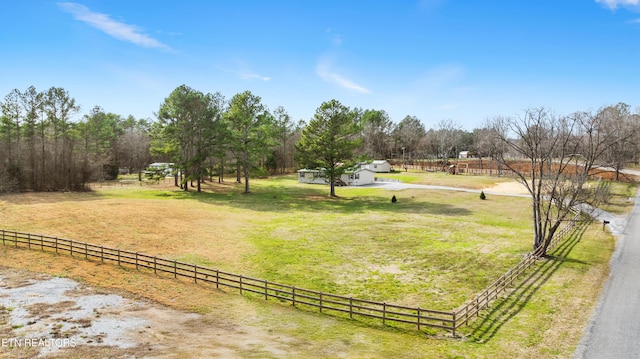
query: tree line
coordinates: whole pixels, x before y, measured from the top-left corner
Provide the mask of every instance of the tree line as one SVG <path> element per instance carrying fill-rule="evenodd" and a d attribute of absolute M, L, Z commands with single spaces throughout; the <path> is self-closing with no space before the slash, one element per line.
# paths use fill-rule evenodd
<path fill-rule="evenodd" d="M 339 176 L 341 164 L 370 159 L 401 159 L 405 161 L 443 161 L 456 157 L 461 150 L 472 151 L 477 157 L 495 160 L 501 156 L 509 156 L 508 147 L 498 148 L 490 121 L 486 120 L 482 127 L 467 132 L 454 120 L 441 120 L 428 130 L 416 116 L 407 116 L 396 124 L 384 110 L 351 108 L 333 100 L 322 103 L 308 122 L 302 120 L 294 121 L 282 106 L 269 110 L 259 97 L 249 91 L 238 93 L 228 100 L 220 93 L 204 93 L 183 84 L 172 91 L 159 106 L 155 121 L 110 113 L 96 106 L 78 119 L 80 107 L 65 89 L 56 87 L 40 92 L 32 86 L 23 91 L 13 89 L 0 103 L 0 192 L 31 190 L 37 191 L 82 190 L 92 181 L 116 178 L 119 172 L 139 173 L 153 161 L 175 163 L 177 187 L 199 189 L 203 180 L 225 181 L 223 176 L 233 174 L 237 182 L 244 182 L 246 192 L 250 191 L 249 182 L 251 177 L 291 171 L 302 167 L 327 169 L 331 177 Z M 618 171 L 629 161 L 638 162 L 637 113 L 631 113 L 628 105 L 623 103 L 599 109 L 592 114 L 609 122 L 600 135 L 616 140 L 598 158 L 599 164 L 611 166 Z M 510 132 L 507 137 L 516 137 L 521 134 Z"/>
<path fill-rule="evenodd" d="M 77 120 L 80 108 L 66 90 L 55 86 L 41 93 L 32 86 L 23 91 L 13 89 L 0 104 L 0 192 L 25 191 L 65 191 L 84 190 L 89 182 L 117 178 L 119 172 L 141 173 L 151 161 L 173 162 L 175 184 L 187 192 L 190 187 L 200 191 L 202 181 L 224 181 L 225 174 L 235 174 L 235 181 L 245 183 L 245 192 L 250 192 L 250 178 L 294 170 L 301 167 L 323 168 L 329 180 L 331 196 L 335 196 L 334 181 L 350 164 L 369 159 L 396 159 L 445 163 L 463 150 L 471 151 L 477 158 L 493 161 L 495 165 L 513 172 L 531 194 L 534 232 L 534 250 L 544 255 L 554 234 L 576 205 L 589 204 L 596 206 L 607 198 L 607 182 L 592 183 L 599 169 L 613 170 L 617 181 L 623 168 L 630 162 L 638 163 L 640 148 L 640 113 L 622 102 L 593 111 L 577 111 L 568 115 L 558 115 L 543 107 L 525 109 L 520 116 L 487 118 L 482 126 L 469 132 L 452 120 L 440 120 L 433 129 L 426 129 L 422 121 L 414 116 L 407 116 L 396 124 L 384 110 L 351 108 L 334 99 L 322 103 L 309 121 L 293 121 L 282 106 L 270 111 L 260 98 L 249 91 L 238 93 L 227 101 L 221 93 L 207 94 L 181 84 L 165 98 L 156 114 L 157 120 L 127 118 L 108 112 L 97 106 Z"/>
<path fill-rule="evenodd" d="M 0 104 L 0 192 L 23 191 L 65 191 L 84 190 L 87 183 L 103 178 L 116 178 L 120 165 L 136 168 L 144 166 L 149 160 L 149 143 L 148 136 L 151 122 L 146 120 L 137 120 L 130 116 L 126 118 L 110 113 L 106 113 L 101 107 L 95 107 L 78 121 L 76 117 L 80 111 L 80 107 L 67 91 L 59 87 L 53 87 L 44 91 L 38 91 L 32 86 L 23 91 L 13 89 Z"/>

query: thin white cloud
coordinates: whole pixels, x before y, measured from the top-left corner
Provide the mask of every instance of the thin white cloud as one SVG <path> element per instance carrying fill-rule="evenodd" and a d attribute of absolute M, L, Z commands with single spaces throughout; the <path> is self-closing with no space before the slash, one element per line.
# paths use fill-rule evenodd
<path fill-rule="evenodd" d="M 56 3 L 62 10 L 71 14 L 74 18 L 100 30 L 113 37 L 120 40 L 130 42 L 137 45 L 148 48 L 155 48 L 172 51 L 170 47 L 142 32 L 138 27 L 111 19 L 109 15 L 91 11 L 89 8 L 81 4 L 69 2 Z"/>
<path fill-rule="evenodd" d="M 372 93 L 370 90 L 352 81 L 333 71 L 329 62 L 325 61 L 321 61 L 316 68 L 316 74 L 320 77 L 325 81 L 332 84 L 337 85 L 351 91 L 366 94 Z"/>
<path fill-rule="evenodd" d="M 326 33 L 331 35 L 330 41 L 332 45 L 337 46 L 335 47 L 340 47 L 342 46 L 344 42 L 344 39 L 341 34 L 333 33 L 333 31 L 331 28 L 327 28 Z"/>
<path fill-rule="evenodd" d="M 250 71 L 246 71 L 242 70 L 243 71 L 238 71 L 234 72 L 242 79 L 247 80 L 259 80 L 263 81 L 268 82 L 271 78 L 267 76 L 263 76 L 256 73 Z"/>
<path fill-rule="evenodd" d="M 597 4 L 598 3 L 599 3 L 612 10 L 616 10 L 617 8 L 624 7 L 640 7 L 640 0 L 595 0 Z"/>
<path fill-rule="evenodd" d="M 262 75 L 255 72 L 251 69 L 252 67 L 245 61 L 241 59 L 236 59 L 229 64 L 225 65 L 220 64 L 215 66 L 218 70 L 234 75 L 243 80 L 258 80 L 266 82 L 270 81 L 272 77 Z"/>

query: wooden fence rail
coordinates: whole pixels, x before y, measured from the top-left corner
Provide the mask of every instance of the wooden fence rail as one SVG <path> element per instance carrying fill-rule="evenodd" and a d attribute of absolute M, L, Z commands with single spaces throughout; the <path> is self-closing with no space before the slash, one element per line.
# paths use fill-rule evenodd
<path fill-rule="evenodd" d="M 0 232 L 3 245 L 67 253 L 73 257 L 83 257 L 88 260 L 116 263 L 120 266 L 128 265 L 140 269 L 152 270 L 155 274 L 164 273 L 171 275 L 175 278 L 187 278 L 197 283 L 207 283 L 217 288 L 224 287 L 240 290 L 240 294 L 251 293 L 267 300 L 274 299 L 289 303 L 294 306 L 312 308 L 324 312 L 342 313 L 350 318 L 359 317 L 381 320 L 384 325 L 391 322 L 414 326 L 419 330 L 430 327 L 450 331 L 455 338 L 457 329 L 466 324 L 513 284 L 515 280 L 534 264 L 539 255 L 535 253 L 528 253 L 523 260 L 480 293 L 456 310 L 444 311 L 404 306 L 326 293 L 239 275 L 197 265 L 136 252 L 55 237 L 12 231 L 2 229 Z M 572 231 L 581 213 L 577 212 L 575 218 L 562 228 L 555 237 L 550 249 Z"/>
<path fill-rule="evenodd" d="M 4 230 L 0 230 L 2 243 L 6 245 L 66 253 L 74 257 L 83 257 L 89 260 L 96 260 L 115 263 L 121 266 L 128 265 L 151 270 L 155 273 L 166 273 L 178 277 L 187 278 L 198 283 L 209 283 L 217 288 L 224 287 L 239 290 L 241 294 L 252 293 L 262 297 L 266 300 L 271 298 L 290 303 L 294 306 L 315 308 L 322 312 L 334 312 L 347 314 L 351 318 L 359 316 L 380 320 L 385 324 L 392 322 L 414 325 L 419 329 L 429 327 L 455 331 L 455 323 L 452 312 L 424 309 L 417 307 L 410 307 L 326 293 L 239 275 L 197 265 L 136 252 L 55 237 Z"/>
<path fill-rule="evenodd" d="M 530 267 L 534 265 L 541 254 L 541 248 L 537 251 L 529 253 L 515 266 L 491 284 L 484 290 L 478 294 L 472 299 L 454 311 L 455 323 L 455 329 L 467 324 L 475 316 L 479 315 L 480 311 L 486 308 L 504 292 L 508 290 L 515 280 L 527 271 Z M 572 209 L 573 217 L 570 221 L 560 228 L 554 235 L 551 242 L 548 247 L 548 251 L 555 247 L 565 238 L 574 231 L 575 226 L 583 215 L 581 211 L 576 209 Z"/>

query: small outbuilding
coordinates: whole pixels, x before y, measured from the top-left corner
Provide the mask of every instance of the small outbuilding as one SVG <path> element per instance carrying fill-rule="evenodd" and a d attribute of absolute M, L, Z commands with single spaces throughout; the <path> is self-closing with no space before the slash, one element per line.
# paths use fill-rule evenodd
<path fill-rule="evenodd" d="M 357 165 L 362 169 L 366 169 L 376 173 L 386 173 L 391 172 L 391 165 L 388 161 L 384 160 L 373 160 L 375 161 L 367 162 L 362 162 Z"/>
<path fill-rule="evenodd" d="M 460 152 L 459 153 L 459 157 L 457 158 L 461 159 L 472 158 L 473 156 L 471 151 L 462 151 Z"/>

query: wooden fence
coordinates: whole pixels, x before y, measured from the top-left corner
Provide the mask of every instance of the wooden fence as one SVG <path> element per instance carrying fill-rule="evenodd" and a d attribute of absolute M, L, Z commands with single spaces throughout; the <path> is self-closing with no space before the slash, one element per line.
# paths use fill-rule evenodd
<path fill-rule="evenodd" d="M 318 310 L 323 313 L 329 312 L 340 313 L 352 319 L 356 317 L 369 318 L 382 321 L 383 325 L 393 322 L 415 327 L 419 330 L 426 328 L 435 328 L 450 331 L 455 338 L 457 329 L 466 324 L 483 309 L 510 287 L 515 280 L 534 264 L 539 255 L 535 253 L 527 254 L 523 260 L 483 291 L 457 310 L 445 311 L 425 309 L 418 307 L 410 307 L 326 293 L 239 275 L 197 265 L 136 252 L 55 237 L 5 230 L 0 230 L 3 245 L 61 253 L 67 253 L 73 257 L 83 257 L 88 260 L 96 260 L 151 270 L 156 274 L 163 273 L 171 275 L 175 278 L 186 278 L 197 283 L 208 283 L 216 288 L 225 287 L 239 290 L 240 294 L 251 293 L 266 300 L 275 299 L 299 307 L 304 307 Z M 581 213 L 576 213 L 576 217 L 561 229 L 550 247 L 554 246 L 572 230 Z"/>
<path fill-rule="evenodd" d="M 273 298 L 290 303 L 294 306 L 305 306 L 315 308 L 322 312 L 336 312 L 343 313 L 351 318 L 359 316 L 381 320 L 384 324 L 394 322 L 414 325 L 419 330 L 426 327 L 455 331 L 455 323 L 452 312 L 432 310 L 397 305 L 331 294 L 239 275 L 175 260 L 170 260 L 145 254 L 66 239 L 4 230 L 0 230 L 3 245 L 67 253 L 72 256 L 109 262 L 120 265 L 128 265 L 151 270 L 155 273 L 167 273 L 175 277 L 187 278 L 197 283 L 208 283 L 218 288 L 223 287 L 237 289 L 241 294 L 253 293 L 266 299 Z"/>
<path fill-rule="evenodd" d="M 492 301 L 496 300 L 500 294 L 509 289 L 515 280 L 529 269 L 536 261 L 542 253 L 542 247 L 539 250 L 529 253 L 515 266 L 491 284 L 484 290 L 478 294 L 472 299 L 454 311 L 455 330 L 463 325 L 468 324 L 469 320 L 475 316 L 479 315 L 480 311 L 488 307 Z M 573 218 L 556 232 L 548 248 L 548 251 L 555 247 L 565 238 L 574 231 L 576 224 L 583 215 L 581 210 L 572 210 Z"/>

